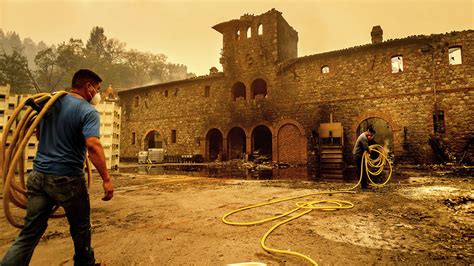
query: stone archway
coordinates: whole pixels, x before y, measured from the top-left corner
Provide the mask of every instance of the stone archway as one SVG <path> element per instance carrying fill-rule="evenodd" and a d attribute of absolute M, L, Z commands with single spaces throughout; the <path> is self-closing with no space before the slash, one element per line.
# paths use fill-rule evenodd
<path fill-rule="evenodd" d="M 251 85 L 251 96 L 254 100 L 257 95 L 261 95 L 262 97 L 266 97 L 267 95 L 267 85 L 266 81 L 260 78 L 258 78 L 254 80 Z"/>
<path fill-rule="evenodd" d="M 259 155 L 263 155 L 268 157 L 271 161 L 273 159 L 272 156 L 272 133 L 270 129 L 266 126 L 262 125 L 258 125 L 260 126 L 255 127 L 252 132 L 252 151 L 253 153 L 257 151 L 258 151 Z"/>
<path fill-rule="evenodd" d="M 239 81 L 240 82 L 236 82 L 232 87 L 231 92 L 232 96 L 232 100 L 235 101 L 240 98 L 246 99 L 246 88 L 245 84 Z"/>
<path fill-rule="evenodd" d="M 228 158 L 231 159 L 242 159 L 244 156 L 246 152 L 246 136 L 245 132 L 242 128 L 238 127 L 233 127 L 229 132 L 227 136 Z"/>
<path fill-rule="evenodd" d="M 164 145 L 163 140 L 163 136 L 156 130 L 151 130 L 146 133 L 146 134 L 143 141 L 144 149 L 146 151 L 151 148 L 163 148 Z"/>
<path fill-rule="evenodd" d="M 390 125 L 387 121 L 382 118 L 376 117 L 371 117 L 362 121 L 359 125 L 356 131 L 356 137 L 358 137 L 362 132 L 366 131 L 368 126 L 371 125 L 376 132 L 374 138 L 374 142 L 382 146 L 389 152 L 393 152 L 394 148 L 394 142 L 393 131 Z"/>
<path fill-rule="evenodd" d="M 220 130 L 215 128 L 212 129 L 207 132 L 206 137 L 206 158 L 211 161 L 213 161 L 219 158 L 223 159 L 219 157 L 222 156 L 223 140 L 223 136 Z"/>
<path fill-rule="evenodd" d="M 357 134 L 359 126 L 362 122 L 370 118 L 378 118 L 383 120 L 387 122 L 392 132 L 392 149 L 389 151 L 393 151 L 394 155 L 400 155 L 404 153 L 402 142 L 403 140 L 403 136 L 402 127 L 397 123 L 395 121 L 392 117 L 394 116 L 389 113 L 391 112 L 371 111 L 367 111 L 362 113 L 354 119 L 354 123 L 351 125 L 349 133 L 351 137 L 350 136 L 349 140 L 353 146 L 356 140 L 359 135 Z"/>

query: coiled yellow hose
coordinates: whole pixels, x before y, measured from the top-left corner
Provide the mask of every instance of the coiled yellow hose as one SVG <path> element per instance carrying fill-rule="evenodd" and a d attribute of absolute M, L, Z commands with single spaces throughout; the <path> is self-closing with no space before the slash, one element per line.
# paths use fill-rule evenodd
<path fill-rule="evenodd" d="M 282 214 L 256 221 L 244 222 L 237 222 L 229 221 L 227 218 L 233 214 L 247 210 L 264 206 L 306 197 L 326 194 L 349 193 L 356 193 L 352 190 L 359 186 L 362 178 L 362 171 L 364 164 L 367 175 L 371 183 L 375 186 L 383 186 L 388 182 L 392 174 L 392 167 L 387 158 L 386 153 L 382 146 L 378 145 L 370 145 L 371 151 L 374 151 L 380 155 L 375 159 L 371 159 L 370 154 L 365 151 L 361 164 L 361 170 L 357 184 L 349 188 L 333 191 L 328 191 L 318 192 L 297 196 L 272 200 L 268 202 L 260 203 L 240 208 L 227 213 L 222 217 L 222 221 L 226 224 L 232 225 L 245 226 L 255 225 L 279 219 L 288 216 L 285 220 L 279 222 L 271 227 L 264 235 L 261 239 L 260 243 L 263 249 L 268 252 L 280 253 L 297 256 L 302 258 L 314 265 L 318 265 L 316 261 L 304 254 L 294 251 L 268 247 L 265 242 L 269 235 L 278 227 L 302 216 L 309 213 L 315 209 L 330 211 L 353 208 L 354 204 L 349 201 L 335 199 L 323 200 L 316 200 L 304 202 L 297 202 L 296 207 Z M 379 184 L 375 183 L 370 177 L 370 175 L 377 175 L 381 174 L 387 162 L 389 166 L 389 173 L 387 178 L 383 183 Z M 289 215 L 301 210 L 301 212 L 289 217 Z M 375 171 L 368 169 L 374 167 Z"/>
<path fill-rule="evenodd" d="M 15 220 L 12 215 L 10 208 L 10 203 L 22 209 L 26 209 L 27 198 L 26 189 L 24 159 L 24 152 L 31 136 L 48 111 L 59 98 L 68 93 L 64 91 L 51 94 L 45 93 L 35 94 L 26 100 L 20 103 L 9 119 L 4 129 L 0 146 L 0 173 L 3 183 L 3 206 L 5 217 L 10 224 L 20 229 L 24 226 Z M 87 182 L 90 187 L 91 171 L 90 162 L 86 158 Z M 63 217 L 65 214 L 55 214 L 59 207 L 55 206 L 50 217 Z M 14 127 L 11 139 L 7 138 L 12 127 Z M 30 99 L 35 102 L 29 107 L 26 103 Z"/>

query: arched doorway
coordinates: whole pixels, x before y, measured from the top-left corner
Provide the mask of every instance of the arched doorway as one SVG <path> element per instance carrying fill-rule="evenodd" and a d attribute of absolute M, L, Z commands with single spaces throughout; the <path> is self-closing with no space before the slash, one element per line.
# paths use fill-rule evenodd
<path fill-rule="evenodd" d="M 246 136 L 245 132 L 242 128 L 236 127 L 234 127 L 229 131 L 227 139 L 228 139 L 228 149 L 229 159 L 242 159 L 244 156 L 246 152 Z"/>
<path fill-rule="evenodd" d="M 214 128 L 214 129 L 209 130 L 206 136 L 206 141 L 207 147 L 206 152 L 207 158 L 211 161 L 212 161 L 216 160 L 219 156 L 220 153 L 221 155 L 223 145 L 222 142 L 223 142 L 223 138 L 222 134 L 218 129 Z"/>
<path fill-rule="evenodd" d="M 297 126 L 291 123 L 287 123 L 280 128 L 278 132 L 278 161 L 282 162 L 293 163 L 306 163 L 307 159 L 307 143 L 306 139 L 302 134 Z"/>
<path fill-rule="evenodd" d="M 263 125 L 260 125 L 255 128 L 252 133 L 252 152 L 261 155 L 265 156 L 272 160 L 272 135 L 271 130 L 267 127 Z"/>
<path fill-rule="evenodd" d="M 161 134 L 157 131 L 155 130 L 151 130 L 153 131 L 148 132 L 145 138 L 144 143 L 144 150 L 147 150 L 151 148 L 163 148 L 163 138 Z"/>
<path fill-rule="evenodd" d="M 376 132 L 374 139 L 375 143 L 379 144 L 385 148 L 387 152 L 393 152 L 393 134 L 392 129 L 388 122 L 381 118 L 376 117 L 372 117 L 364 120 L 360 123 L 357 129 L 357 134 L 356 139 L 362 132 L 366 131 L 368 126 L 372 124 L 372 126 Z"/>

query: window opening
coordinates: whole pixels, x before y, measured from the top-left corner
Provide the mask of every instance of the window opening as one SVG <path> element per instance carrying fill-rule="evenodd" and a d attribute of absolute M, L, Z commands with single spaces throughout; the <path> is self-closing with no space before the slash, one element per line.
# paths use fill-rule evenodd
<path fill-rule="evenodd" d="M 264 25 L 260 24 L 258 26 L 258 35 L 263 35 L 263 26 Z"/>
<path fill-rule="evenodd" d="M 204 91 L 204 97 L 210 97 L 210 86 L 205 86 Z"/>
<path fill-rule="evenodd" d="M 392 74 L 393 73 L 398 73 L 403 72 L 403 56 L 399 55 L 400 56 L 393 56 L 391 59 Z"/>
<path fill-rule="evenodd" d="M 132 137 L 131 144 L 134 145 L 135 145 L 136 141 L 136 133 L 134 132 L 132 132 Z"/>
<path fill-rule="evenodd" d="M 239 98 L 243 98 L 245 101 L 246 97 L 246 89 L 245 85 L 242 82 L 238 82 L 234 84 L 232 88 L 232 100 L 235 101 Z"/>
<path fill-rule="evenodd" d="M 321 69 L 321 73 L 325 74 L 329 73 L 330 69 L 329 70 L 329 66 L 323 66 Z"/>
<path fill-rule="evenodd" d="M 449 64 L 451 65 L 455 65 L 462 64 L 462 59 L 461 46 L 458 46 L 454 47 L 450 47 L 448 51 L 449 57 Z"/>
<path fill-rule="evenodd" d="M 246 38 L 251 38 L 251 27 L 248 27 L 246 33 Z"/>
<path fill-rule="evenodd" d="M 176 143 L 177 135 L 176 130 L 172 130 L 171 133 L 171 143 Z"/>
<path fill-rule="evenodd" d="M 265 80 L 259 78 L 253 81 L 251 86 L 252 92 L 252 97 L 254 100 L 257 95 L 261 95 L 264 97 L 266 97 L 267 93 L 267 85 L 265 81 Z"/>

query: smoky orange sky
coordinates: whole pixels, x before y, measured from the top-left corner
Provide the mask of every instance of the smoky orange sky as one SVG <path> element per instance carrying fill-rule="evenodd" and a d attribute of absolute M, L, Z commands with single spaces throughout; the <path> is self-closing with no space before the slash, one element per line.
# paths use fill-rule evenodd
<path fill-rule="evenodd" d="M 0 0 L 0 27 L 4 32 L 15 31 L 23 38 L 30 37 L 36 42 L 43 41 L 49 45 L 67 41 L 70 37 L 82 39 L 85 43 L 93 26 L 103 27 L 108 38 L 115 38 L 127 44 L 127 48 L 147 52 L 167 54 L 169 62 L 185 64 L 190 72 L 200 75 L 207 74 L 211 67 L 215 66 L 222 70 L 219 60 L 219 54 L 222 47 L 222 35 L 210 27 L 221 22 L 239 18 L 246 13 L 258 15 L 264 13 L 272 8 L 276 8 L 299 34 L 298 55 L 302 56 L 340 49 L 370 43 L 370 32 L 373 25 L 381 25 L 384 32 L 384 40 L 407 37 L 413 35 L 438 33 L 474 29 L 474 0 L 426 0 L 422 1 L 408 0 L 346 0 L 286 1 L 252 0 L 234 1 L 230 0 L 208 1 L 121 0 L 117 1 L 107 0 L 56 0 L 52 1 L 36 0 Z"/>

